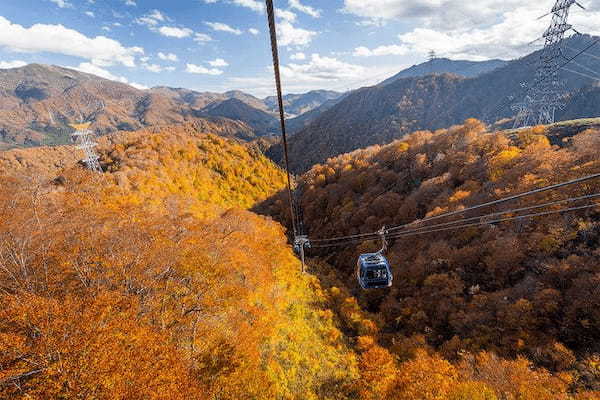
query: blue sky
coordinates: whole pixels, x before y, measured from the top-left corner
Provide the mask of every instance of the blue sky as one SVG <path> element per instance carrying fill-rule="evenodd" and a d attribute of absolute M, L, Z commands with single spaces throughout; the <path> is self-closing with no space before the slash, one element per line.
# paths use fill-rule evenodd
<path fill-rule="evenodd" d="M 124 82 L 143 88 L 162 85 L 206 91 L 244 90 L 259 96 L 272 95 L 271 57 L 263 1 L 257 0 L 2 0 L 0 7 L 0 68 L 14 67 L 33 62 L 66 66 Z M 523 5 L 521 0 L 480 0 L 476 2 L 461 0 L 276 0 L 284 89 L 288 92 L 300 92 L 320 88 L 345 90 L 376 83 L 410 65 L 424 61 L 428 52 L 433 49 L 441 56 L 458 59 L 514 58 L 536 49 L 528 42 L 540 36 L 549 20 L 535 20 L 552 7 L 554 0 L 542 0 Z M 598 1 L 582 1 L 590 9 L 586 12 L 574 10 L 571 22 L 582 32 L 598 34 L 597 20 L 600 16 Z"/>

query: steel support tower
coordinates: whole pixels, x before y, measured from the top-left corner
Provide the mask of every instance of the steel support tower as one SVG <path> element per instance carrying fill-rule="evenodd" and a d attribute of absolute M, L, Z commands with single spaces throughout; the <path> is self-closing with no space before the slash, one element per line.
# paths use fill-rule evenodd
<path fill-rule="evenodd" d="M 563 106 L 562 99 L 562 83 L 558 77 L 562 53 L 560 45 L 565 35 L 572 27 L 568 22 L 570 8 L 575 4 L 580 5 L 574 0 L 557 0 L 551 11 L 552 19 L 550 26 L 543 34 L 545 44 L 539 59 L 534 83 L 527 88 L 527 93 L 523 102 L 514 105 L 513 110 L 517 111 L 514 124 L 515 129 L 538 124 L 550 124 L 555 122 L 555 110 Z"/>
<path fill-rule="evenodd" d="M 83 159 L 88 169 L 94 172 L 102 172 L 99 162 L 99 157 L 95 150 L 97 144 L 94 140 L 94 133 L 89 129 L 90 123 L 86 123 L 84 124 L 70 124 L 71 127 L 75 129 L 75 132 L 71 135 L 74 142 L 77 143 L 77 148 L 84 151 L 85 158 Z"/>

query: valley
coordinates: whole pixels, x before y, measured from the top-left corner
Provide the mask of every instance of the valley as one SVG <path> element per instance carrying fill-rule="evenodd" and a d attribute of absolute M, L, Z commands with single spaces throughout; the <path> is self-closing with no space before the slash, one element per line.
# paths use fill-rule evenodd
<path fill-rule="evenodd" d="M 373 251 L 379 244 L 371 242 L 332 250 L 309 250 L 309 274 L 302 274 L 283 227 L 261 213 L 288 225 L 283 172 L 252 146 L 202 132 L 212 126 L 192 124 L 107 135 L 100 140 L 99 152 L 103 179 L 63 157 L 72 147 L 13 150 L 3 153 L 0 230 L 7 240 L 0 247 L 4 262 L 0 277 L 3 300 L 0 346 L 10 345 L 0 382 L 18 378 L 20 389 L 0 384 L 0 394 L 11 397 L 24 392 L 66 397 L 87 387 L 90 393 L 118 392 L 151 398 L 168 389 L 171 398 L 188 398 L 218 392 L 222 398 L 307 398 L 411 398 L 428 389 L 434 398 L 475 398 L 475 393 L 486 393 L 484 398 L 589 399 L 598 386 L 595 367 L 596 299 L 594 263 L 597 259 L 598 219 L 594 210 L 480 228 L 422 238 L 392 240 L 389 255 L 395 274 L 394 288 L 379 292 L 357 291 L 352 262 L 360 252 Z M 577 121 L 552 127 L 491 134 L 480 121 L 468 120 L 465 124 L 433 132 L 416 132 L 399 141 L 340 156 L 310 170 L 301 180 L 305 224 L 313 238 L 360 233 L 429 216 L 553 182 L 597 171 L 598 131 L 594 121 Z M 104 358 L 90 357 L 90 351 L 116 335 L 124 335 Z M 559 198 L 599 192 L 598 181 L 562 193 Z M 126 372 L 133 387 L 114 385 L 115 377 Z M 117 353 L 122 360 L 136 360 L 133 370 L 126 361 L 105 369 Z M 25 269 L 9 259 L 11 253 L 28 259 Z M 558 198 L 553 193 L 536 197 L 537 203 Z M 61 330 L 76 326 L 79 333 L 64 337 Z M 32 326 L 39 332 L 39 339 L 27 339 Z M 561 147 L 550 144 L 554 137 L 560 138 Z M 51 235 L 53 241 L 45 243 L 40 235 Z M 48 351 L 60 355 L 60 359 L 44 356 Z M 99 323 L 103 330 L 90 330 Z"/>
<path fill-rule="evenodd" d="M 0 15 L 0 30 L 22 33 L 23 43 L 8 45 L 0 34 L 0 51 L 36 56 L 34 63 L 0 61 L 0 399 L 307 400 L 593 400 L 600 398 L 600 78 L 595 78 L 600 52 L 600 37 L 576 33 L 565 39 L 567 10 L 585 5 L 557 1 L 543 51 L 514 39 L 500 46 L 481 23 L 469 34 L 438 36 L 439 21 L 422 16 L 439 6 L 390 1 L 386 5 L 346 0 L 334 14 L 351 25 L 344 40 L 360 34 L 361 46 L 310 53 L 312 38 L 326 32 L 332 43 L 342 38 L 321 14 L 330 4 L 316 3 L 209 0 L 188 5 L 169 15 L 153 8 L 124 23 L 147 3 L 128 1 L 109 13 L 91 0 L 86 17 L 124 21 L 107 23 L 95 39 L 78 32 L 66 54 L 60 39 L 74 34 L 64 26 L 38 24 L 26 29 Z M 45 52 L 26 47 L 28 36 L 40 30 L 56 41 L 45 53 L 92 58 L 75 69 L 37 62 Z M 422 34 L 432 46 L 447 40 L 451 57 L 437 57 L 431 48 L 429 61 L 389 72 L 386 62 L 416 60 L 414 43 Z M 125 46 L 105 36 L 124 28 L 131 34 L 123 44 L 145 37 L 147 45 L 190 41 L 176 53 Z M 469 5 L 473 20 L 449 13 L 442 21 L 461 24 L 492 15 L 494 6 Z M 246 43 L 264 42 L 269 32 L 273 67 L 251 62 L 259 51 Z M 162 73 L 159 85 L 148 88 L 102 68 L 145 76 Z M 562 66 L 554 72 L 539 67 L 549 63 L 548 49 L 559 48 Z M 60 16 L 83 6 L 72 1 L 52 1 Z M 243 11 L 268 17 L 268 31 L 259 30 Z M 182 23 L 200 6 L 205 13 L 193 30 Z M 413 30 L 397 34 L 393 20 L 419 22 Z M 358 78 L 371 79 L 369 86 L 354 84 L 345 92 L 335 87 Z M 503 49 L 524 55 L 510 60 L 497 58 Z M 316 26 L 297 27 L 301 17 L 321 21 Z M 389 44 L 365 47 L 383 32 Z M 541 123 L 518 124 L 525 111 Z M 380 68 L 388 73 L 376 82 L 367 74 Z M 230 43 L 235 43 L 235 57 L 221 58 Z M 200 90 L 168 86 L 196 82 Z M 517 8 L 501 16 L 510 19 L 524 10 Z M 211 20 L 237 18 L 237 26 Z M 111 56 L 106 59 L 96 55 L 104 45 Z M 230 90 L 232 82 L 255 90 Z M 277 96 L 262 93 L 272 82 Z M 83 71 L 90 68 L 113 81 Z M 240 73 L 240 64 L 257 75 Z"/>

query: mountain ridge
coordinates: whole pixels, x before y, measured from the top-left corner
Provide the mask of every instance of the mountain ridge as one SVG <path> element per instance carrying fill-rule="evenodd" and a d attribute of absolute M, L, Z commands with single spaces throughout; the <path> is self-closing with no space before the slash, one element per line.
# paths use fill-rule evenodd
<path fill-rule="evenodd" d="M 476 77 L 482 74 L 489 72 L 506 65 L 509 61 L 497 59 L 482 61 L 452 60 L 447 58 L 435 58 L 424 63 L 414 65 L 383 81 L 377 85 L 387 85 L 399 79 L 446 73 L 459 75 L 467 78 L 472 77 Z"/>
<path fill-rule="evenodd" d="M 412 131 L 423 129 L 434 130 L 461 123 L 468 118 L 477 118 L 491 123 L 514 116 L 514 112 L 510 106 L 520 96 L 526 95 L 520 83 L 533 81 L 535 76 L 535 62 L 539 56 L 539 51 L 474 78 L 466 78 L 448 74 L 442 74 L 400 79 L 386 85 L 378 85 L 353 91 L 335 105 L 319 116 L 290 139 L 290 153 L 291 165 L 295 172 L 305 171 L 315 164 L 324 162 L 327 158 L 372 145 L 388 143 Z M 577 95 L 578 90 L 589 90 L 596 94 L 595 87 L 590 88 L 589 79 L 561 70 L 560 77 L 570 91 L 565 109 L 557 111 L 557 120 L 566 120 L 600 115 L 600 103 L 586 102 L 586 96 Z M 583 35 L 571 38 L 565 43 L 570 47 L 583 48 L 592 41 L 592 37 Z M 590 57 L 578 61 L 589 68 L 594 67 L 597 59 Z M 280 159 L 281 150 L 275 145 L 268 153 L 276 160 Z M 588 105 L 586 109 L 578 108 L 571 102 L 577 100 Z M 600 57 L 600 48 L 595 48 L 591 56 Z"/>
<path fill-rule="evenodd" d="M 246 126 L 231 136 L 246 140 L 278 132 L 275 113 L 263 100 L 238 90 L 234 90 L 223 93 L 205 92 L 160 86 L 144 90 L 138 89 L 127 84 L 110 80 L 91 74 L 63 67 L 38 64 L 30 64 L 23 67 L 0 70 L 0 148 L 28 146 L 67 144 L 72 130 L 68 124 L 83 120 L 92 122 L 91 128 L 97 134 L 102 135 L 122 130 L 133 131 L 155 125 L 181 124 L 208 117 L 219 118 L 234 116 Z M 312 92 L 307 95 L 293 95 L 287 99 L 290 105 L 297 103 L 304 112 L 320 106 L 333 92 Z"/>

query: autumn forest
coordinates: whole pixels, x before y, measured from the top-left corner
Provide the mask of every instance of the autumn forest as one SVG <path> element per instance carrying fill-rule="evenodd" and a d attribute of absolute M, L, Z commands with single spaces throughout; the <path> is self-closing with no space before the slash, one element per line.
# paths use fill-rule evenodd
<path fill-rule="evenodd" d="M 114 134 L 100 138 L 99 151 L 103 174 L 89 173 L 64 147 L 12 150 L 0 154 L 0 399 L 436 399 L 467 400 L 600 399 L 600 316 L 599 271 L 600 213 L 595 209 L 390 241 L 388 256 L 394 271 L 393 288 L 361 292 L 355 282 L 354 267 L 358 254 L 376 250 L 380 243 L 370 242 L 337 248 L 308 250 L 308 273 L 304 274 L 290 244 L 284 172 L 263 155 L 259 147 L 214 135 L 217 126 L 190 124 Z M 551 145 L 545 127 L 493 133 L 475 119 L 461 125 L 437 131 L 418 131 L 387 145 L 371 147 L 332 158 L 298 178 L 306 228 L 313 237 L 358 234 L 408 222 L 599 171 L 600 132 L 587 129 Z M 541 203 L 600 192 L 599 180 L 543 194 L 513 206 Z"/>

